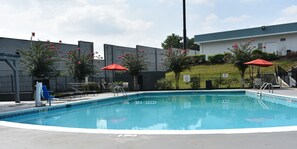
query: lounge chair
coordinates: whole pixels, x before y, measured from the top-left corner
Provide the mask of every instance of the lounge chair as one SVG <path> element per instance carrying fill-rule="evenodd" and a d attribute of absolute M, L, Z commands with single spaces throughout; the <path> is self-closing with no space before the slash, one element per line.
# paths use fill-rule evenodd
<path fill-rule="evenodd" d="M 55 100 L 55 97 L 51 95 L 50 94 L 50 90 L 49 92 L 46 86 L 47 85 L 44 85 L 42 86 L 42 90 L 43 94 L 42 92 L 42 98 L 46 99 L 49 104 L 49 106 L 51 106 L 51 102 L 54 98 Z"/>
<path fill-rule="evenodd" d="M 261 87 L 263 83 L 261 78 L 255 78 L 253 84 L 253 89 L 260 88 Z"/>

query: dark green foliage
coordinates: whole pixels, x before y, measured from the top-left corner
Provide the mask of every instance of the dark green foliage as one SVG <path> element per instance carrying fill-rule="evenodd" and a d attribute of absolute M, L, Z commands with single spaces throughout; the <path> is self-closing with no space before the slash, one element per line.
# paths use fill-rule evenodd
<path fill-rule="evenodd" d="M 198 77 L 192 77 L 190 81 L 190 85 L 192 89 L 199 89 L 200 87 L 200 78 Z"/>
<path fill-rule="evenodd" d="M 164 42 L 163 41 L 162 46 L 164 49 L 175 48 L 181 48 L 183 47 L 183 43 L 182 42 L 183 38 L 180 36 L 173 33 L 171 34 L 173 35 L 168 35 Z"/>
<path fill-rule="evenodd" d="M 224 79 L 220 74 L 218 77 L 213 77 L 212 79 L 214 83 L 213 84 L 214 87 L 216 88 L 220 88 L 220 85 L 223 85 Z"/>
<path fill-rule="evenodd" d="M 217 55 L 209 56 L 208 55 L 208 59 L 210 63 L 215 64 L 220 64 L 224 63 L 224 54 L 215 54 Z"/>
<path fill-rule="evenodd" d="M 279 60 L 281 58 L 279 56 L 274 53 L 268 53 L 266 59 L 267 57 L 268 62 L 269 61 Z"/>
<path fill-rule="evenodd" d="M 146 57 L 145 57 L 146 55 L 143 50 L 138 50 L 137 53 L 133 54 L 129 54 L 127 53 L 119 57 L 122 61 L 122 63 L 125 67 L 129 69 L 128 71 L 131 76 L 133 76 L 133 86 L 134 90 L 137 90 L 138 80 L 138 76 L 141 71 L 147 70 L 147 63 L 145 61 Z"/>
<path fill-rule="evenodd" d="M 193 63 L 191 58 L 186 55 L 188 55 L 188 51 L 186 50 L 178 50 L 168 49 L 166 53 L 166 59 L 164 60 L 164 64 L 168 71 L 173 71 L 175 75 L 176 87 L 176 89 L 179 89 L 179 80 L 180 74 L 182 71 L 187 69 L 190 70 L 191 66 L 192 62 Z"/>
<path fill-rule="evenodd" d="M 78 48 L 77 50 L 73 50 L 67 53 L 68 59 L 66 62 L 66 64 L 68 67 L 68 71 L 70 75 L 72 75 L 75 80 L 80 81 L 84 80 L 85 78 L 86 77 L 91 75 L 94 74 L 93 66 L 92 62 L 93 58 L 93 55 L 92 54 L 86 55 L 85 53 L 81 54 L 80 53 L 80 49 Z"/>
<path fill-rule="evenodd" d="M 253 40 L 250 40 L 243 44 L 237 45 L 238 44 L 234 44 L 232 47 L 232 49 L 229 49 L 231 52 L 233 56 L 232 57 L 232 62 L 233 62 L 235 67 L 237 67 L 240 72 L 241 77 L 242 81 L 244 78 L 244 74 L 246 70 L 248 67 L 249 66 L 244 64 L 244 63 L 249 61 L 252 60 L 252 51 L 256 49 L 255 48 L 254 46 L 251 46 L 251 44 Z"/>
<path fill-rule="evenodd" d="M 157 89 L 167 90 L 168 89 L 173 89 L 172 85 L 172 81 L 170 80 L 168 80 L 164 78 L 157 80 L 157 84 L 156 85 Z"/>
<path fill-rule="evenodd" d="M 198 45 L 194 43 L 194 38 L 188 39 L 187 37 L 187 49 L 198 50 L 199 52 L 200 48 L 199 45 Z"/>
<path fill-rule="evenodd" d="M 25 66 L 24 68 L 29 74 L 31 76 L 35 78 L 49 78 L 57 75 L 58 72 L 56 68 L 57 68 L 57 62 L 59 61 L 58 54 L 59 47 L 57 47 L 52 43 L 49 42 L 45 43 L 39 41 L 33 44 L 31 49 L 19 50 L 20 53 L 23 58 L 20 62 Z"/>
<path fill-rule="evenodd" d="M 231 63 L 232 61 L 232 53 L 228 52 L 225 52 L 224 55 L 224 63 Z"/>
<path fill-rule="evenodd" d="M 192 59 L 192 63 L 195 64 L 193 65 L 200 64 L 206 63 L 206 56 L 204 55 L 197 55 L 193 56 L 188 56 Z"/>
<path fill-rule="evenodd" d="M 143 50 L 139 50 L 141 51 L 137 51 L 137 53 L 133 54 L 125 54 L 119 57 L 122 61 L 123 66 L 124 66 L 129 69 L 128 71 L 132 76 L 136 75 L 136 76 L 142 71 L 147 70 L 147 63 L 145 63 L 145 57 L 146 55 Z"/>
<path fill-rule="evenodd" d="M 229 78 L 224 78 L 222 84 L 222 85 L 226 85 L 227 88 L 230 88 L 231 84 L 233 84 L 239 81 L 237 80 L 239 79 L 235 78 L 227 77 Z"/>
<path fill-rule="evenodd" d="M 180 36 L 173 33 L 170 35 L 168 35 L 164 42 L 161 44 L 163 49 L 175 48 L 179 49 L 183 48 L 183 37 Z M 187 49 L 198 50 L 199 50 L 199 45 L 194 44 L 194 38 L 188 39 L 187 37 Z"/>
<path fill-rule="evenodd" d="M 252 51 L 252 59 L 258 59 L 258 58 L 270 61 L 277 60 L 279 59 L 279 55 L 278 57 L 275 53 L 269 53 L 263 52 L 260 50 L 256 50 Z"/>

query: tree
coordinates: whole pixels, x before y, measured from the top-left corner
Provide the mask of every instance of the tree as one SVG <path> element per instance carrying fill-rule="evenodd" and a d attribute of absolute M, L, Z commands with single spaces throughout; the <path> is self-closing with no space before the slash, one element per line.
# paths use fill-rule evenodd
<path fill-rule="evenodd" d="M 183 70 L 187 69 L 190 70 L 191 65 L 192 61 L 191 57 L 187 56 L 188 54 L 188 50 L 174 50 L 170 48 L 166 52 L 166 57 L 164 61 L 164 64 L 168 71 L 173 71 L 175 75 L 176 89 L 179 89 L 179 80 L 180 74 Z"/>
<path fill-rule="evenodd" d="M 188 39 L 187 37 L 187 47 L 188 49 L 197 50 L 199 51 L 200 49 L 199 45 L 195 44 L 194 42 L 194 38 Z"/>
<path fill-rule="evenodd" d="M 162 47 L 165 49 L 174 48 L 178 48 L 178 49 L 183 47 L 183 43 L 182 42 L 183 38 L 180 36 L 173 33 L 171 34 L 173 35 L 168 35 L 164 42 L 162 43 Z"/>
<path fill-rule="evenodd" d="M 237 67 L 240 73 L 241 79 L 243 83 L 244 77 L 245 70 L 249 67 L 243 63 L 250 61 L 252 58 L 252 51 L 257 49 L 254 47 L 256 46 L 251 46 L 251 44 L 253 41 L 254 40 L 250 40 L 246 42 L 246 43 L 238 45 L 236 42 L 232 47 L 232 49 L 228 49 L 231 51 L 232 55 L 231 61 L 233 62 L 235 67 Z"/>
<path fill-rule="evenodd" d="M 19 51 L 21 55 L 24 59 L 21 60 L 21 63 L 25 66 L 25 70 L 29 73 L 29 75 L 35 78 L 39 78 L 43 79 L 45 78 L 49 78 L 56 75 L 58 72 L 56 68 L 57 68 L 57 63 L 55 63 L 59 61 L 58 52 L 60 43 L 57 47 L 54 43 L 49 42 L 45 43 L 39 41 L 32 45 L 33 46 L 29 49 L 21 50 Z"/>
<path fill-rule="evenodd" d="M 84 80 L 85 77 L 94 74 L 94 71 L 92 62 L 93 58 L 93 54 L 90 54 L 86 55 L 85 53 L 81 54 L 80 52 L 80 48 L 76 49 L 78 50 L 73 50 L 67 53 L 68 60 L 66 62 L 66 66 L 67 64 L 69 74 L 72 75 L 75 80 L 80 81 Z"/>
<path fill-rule="evenodd" d="M 147 64 L 145 62 L 145 54 L 143 50 L 139 50 L 134 54 L 128 54 L 128 53 L 121 56 L 118 58 L 122 60 L 122 64 L 127 68 L 129 69 L 128 71 L 131 76 L 133 77 L 133 87 L 135 91 L 137 89 L 138 77 L 139 73 L 144 70 L 147 70 Z"/>
<path fill-rule="evenodd" d="M 175 48 L 179 49 L 183 48 L 183 37 L 180 36 L 173 33 L 171 34 L 173 35 L 168 35 L 164 42 L 161 44 L 163 49 Z M 195 44 L 194 43 L 194 38 L 188 39 L 187 37 L 187 48 L 190 49 L 195 50 L 199 50 L 199 46 Z"/>

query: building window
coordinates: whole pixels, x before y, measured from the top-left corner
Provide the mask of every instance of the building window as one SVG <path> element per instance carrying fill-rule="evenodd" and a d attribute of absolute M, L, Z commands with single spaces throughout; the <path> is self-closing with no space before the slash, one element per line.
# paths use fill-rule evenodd
<path fill-rule="evenodd" d="M 258 43 L 258 50 L 262 50 L 263 47 L 263 43 Z"/>
<path fill-rule="evenodd" d="M 286 41 L 286 38 L 280 38 L 280 41 Z"/>

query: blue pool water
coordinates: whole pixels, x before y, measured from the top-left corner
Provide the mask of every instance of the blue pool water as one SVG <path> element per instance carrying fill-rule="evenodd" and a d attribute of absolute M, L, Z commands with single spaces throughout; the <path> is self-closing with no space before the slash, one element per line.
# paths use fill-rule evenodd
<path fill-rule="evenodd" d="M 94 101 L 80 105 L 67 105 L 66 108 L 59 108 L 51 110 L 43 110 L 39 112 L 33 112 L 26 114 L 20 114 L 17 116 L 10 116 L 2 117 L 2 120 L 30 124 L 54 126 L 78 128 L 103 129 L 147 130 L 192 130 L 215 129 L 253 128 L 287 126 L 293 126 L 297 125 L 297 108 L 276 102 L 276 99 L 270 100 L 268 98 L 264 100 L 259 100 L 256 95 L 253 97 L 247 95 L 245 91 L 239 92 L 195 92 L 173 93 L 146 93 L 113 99 L 108 99 L 104 101 Z M 292 100 L 288 103 L 292 104 Z"/>

